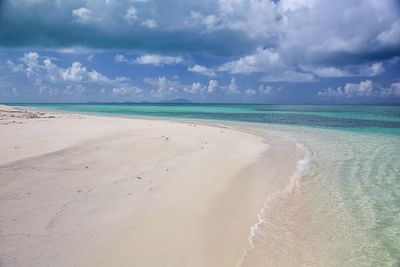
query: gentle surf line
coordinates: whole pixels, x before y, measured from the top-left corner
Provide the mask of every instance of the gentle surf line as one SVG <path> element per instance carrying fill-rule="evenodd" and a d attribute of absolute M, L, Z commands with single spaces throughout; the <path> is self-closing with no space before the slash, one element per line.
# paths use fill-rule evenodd
<path fill-rule="evenodd" d="M 271 204 L 277 197 L 284 196 L 291 192 L 295 191 L 300 185 L 300 180 L 301 176 L 307 167 L 312 158 L 313 152 L 309 147 L 302 143 L 296 143 L 296 147 L 304 151 L 305 155 L 303 159 L 297 161 L 296 168 L 293 174 L 287 187 L 274 193 L 269 197 L 265 201 L 260 211 L 257 215 L 257 222 L 250 227 L 250 233 L 248 238 L 249 244 L 249 248 L 245 250 L 241 257 L 239 261 L 234 267 L 240 267 L 244 259 L 250 251 L 254 249 L 255 245 L 254 240 L 261 225 L 266 222 L 266 214 Z"/>

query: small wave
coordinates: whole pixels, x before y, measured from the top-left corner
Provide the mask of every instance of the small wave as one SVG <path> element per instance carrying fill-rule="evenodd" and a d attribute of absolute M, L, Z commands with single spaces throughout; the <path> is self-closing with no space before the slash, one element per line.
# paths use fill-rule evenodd
<path fill-rule="evenodd" d="M 263 206 L 260 211 L 257 215 L 257 222 L 250 227 L 250 234 L 248 240 L 250 245 L 248 249 L 243 253 L 239 261 L 236 265 L 236 267 L 239 267 L 242 263 L 244 259 L 250 251 L 254 249 L 255 245 L 254 241 L 257 234 L 262 224 L 266 223 L 266 214 L 270 206 L 271 202 L 280 196 L 283 196 L 287 194 L 296 190 L 300 185 L 300 179 L 302 174 L 307 167 L 311 160 L 313 153 L 309 147 L 302 143 L 296 143 L 296 147 L 304 152 L 305 155 L 303 159 L 297 161 L 296 168 L 295 172 L 293 174 L 287 187 L 274 193 L 264 202 Z"/>

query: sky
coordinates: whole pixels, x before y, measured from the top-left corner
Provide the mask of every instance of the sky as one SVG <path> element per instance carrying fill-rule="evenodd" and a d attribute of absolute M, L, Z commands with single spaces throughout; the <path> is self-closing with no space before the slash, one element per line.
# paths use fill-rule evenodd
<path fill-rule="evenodd" d="M 310 0 L 99 0 L 0 0 L 0 102 L 124 102 L 161 101 L 182 98 L 195 102 L 220 103 L 324 104 L 400 104 L 400 0 L 338 0 L 334 1 Z"/>

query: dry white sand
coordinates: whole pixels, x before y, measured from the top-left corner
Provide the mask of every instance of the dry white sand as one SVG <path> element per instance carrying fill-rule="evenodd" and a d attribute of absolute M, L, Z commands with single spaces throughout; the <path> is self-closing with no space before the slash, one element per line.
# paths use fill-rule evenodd
<path fill-rule="evenodd" d="M 0 105 L 0 266 L 235 266 L 249 245 L 248 239 L 250 227 L 257 221 L 257 213 L 262 206 L 265 194 L 288 182 L 284 179 L 271 187 L 249 193 L 250 187 L 257 188 L 266 181 L 284 176 L 290 177 L 296 162 L 296 157 L 286 157 L 290 147 L 279 149 L 267 144 L 259 136 L 236 130 L 204 125 L 167 121 L 65 114 L 51 114 L 22 110 Z M 271 174 L 264 180 L 266 167 Z M 267 157 L 271 160 L 266 163 L 259 163 Z M 280 164 L 272 159 L 278 157 Z M 277 168 L 286 171 L 278 173 Z M 267 154 L 271 149 L 275 154 Z"/>

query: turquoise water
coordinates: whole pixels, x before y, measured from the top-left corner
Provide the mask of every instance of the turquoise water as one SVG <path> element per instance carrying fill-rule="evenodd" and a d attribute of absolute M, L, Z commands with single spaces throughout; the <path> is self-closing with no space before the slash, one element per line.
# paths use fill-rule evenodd
<path fill-rule="evenodd" d="M 301 186 L 298 191 L 291 192 L 280 205 L 280 219 L 276 222 L 270 219 L 274 212 L 264 214 L 267 223 L 260 227 L 256 240 L 260 245 L 250 252 L 244 262 L 248 262 L 247 266 L 258 266 L 253 262 L 268 262 L 271 258 L 263 258 L 263 254 L 273 258 L 274 253 L 265 253 L 263 243 L 275 243 L 277 258 L 282 257 L 282 251 L 293 249 L 305 261 L 298 265 L 312 266 L 400 266 L 400 107 L 392 106 L 295 106 L 273 105 L 226 105 L 186 104 L 24 104 L 24 106 L 31 106 L 62 111 L 130 116 L 154 116 L 172 118 L 197 119 L 250 122 L 260 132 L 265 131 L 278 136 L 286 136 L 307 147 L 312 156 L 299 181 Z M 287 247 L 283 248 L 278 245 L 284 236 Z M 279 233 L 275 238 L 271 233 Z"/>
<path fill-rule="evenodd" d="M 148 116 L 201 119 L 213 120 L 240 121 L 256 123 L 261 123 L 291 125 L 326 128 L 336 128 L 346 130 L 355 130 L 388 133 L 400 135 L 400 106 L 300 106 L 278 105 L 222 104 L 16 104 L 16 105 L 37 107 L 65 111 L 83 113 L 99 113 L 113 115 L 136 116 Z"/>

